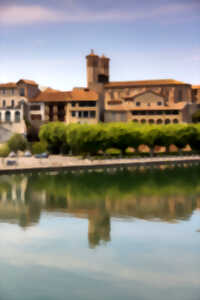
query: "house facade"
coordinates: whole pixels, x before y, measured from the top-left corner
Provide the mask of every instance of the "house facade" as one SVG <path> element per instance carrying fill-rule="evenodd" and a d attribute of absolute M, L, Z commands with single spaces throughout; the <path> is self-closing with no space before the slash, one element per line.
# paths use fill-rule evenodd
<path fill-rule="evenodd" d="M 193 87 L 189 84 L 172 79 L 152 80 L 135 81 L 115 82 L 110 81 L 109 68 L 110 59 L 104 56 L 101 57 L 97 55 L 92 51 L 86 58 L 87 62 L 87 82 L 88 86 L 98 92 L 101 110 L 101 116 L 103 121 L 108 122 L 123 122 L 132 121 L 141 123 L 160 124 L 191 122 L 192 120 L 192 114 L 198 109 L 200 102 L 200 87 Z"/>
<path fill-rule="evenodd" d="M 132 122 L 155 124 L 172 124 L 191 122 L 193 113 L 200 108 L 200 86 L 196 86 L 172 79 L 114 82 L 110 81 L 110 59 L 104 55 L 100 56 L 92 52 L 86 56 L 87 68 L 87 88 L 75 88 L 71 91 L 60 91 L 49 88 L 40 89 L 37 83 L 31 80 L 20 79 L 17 83 L 12 83 L 0 84 L 0 122 L 1 132 L 5 131 L 8 136 L 9 132 L 13 133 L 17 132 L 26 135 L 27 133 L 27 125 L 37 131 L 41 125 L 48 122 L 57 121 L 65 122 L 66 124 L 73 123 L 85 123 L 94 124 L 100 121 L 105 122 Z"/>
<path fill-rule="evenodd" d="M 16 83 L 12 83 L 0 84 L 0 125 L 3 133 L 3 128 L 7 132 L 16 133 L 14 132 L 20 133 L 26 135 L 27 131 L 26 121 L 28 118 L 29 104 L 29 99 L 36 96 L 39 92 L 38 85 L 33 81 L 21 79 Z"/>

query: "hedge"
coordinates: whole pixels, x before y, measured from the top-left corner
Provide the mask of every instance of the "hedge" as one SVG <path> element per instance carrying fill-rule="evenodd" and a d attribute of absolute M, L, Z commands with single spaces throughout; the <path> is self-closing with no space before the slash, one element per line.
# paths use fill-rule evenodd
<path fill-rule="evenodd" d="M 168 153 L 170 145 L 175 145 L 178 149 L 180 151 L 188 145 L 195 151 L 200 151 L 200 124 L 180 124 L 156 125 L 129 123 L 101 123 L 93 125 L 85 124 L 71 124 L 67 125 L 60 122 L 52 122 L 42 126 L 39 135 L 41 141 L 46 143 L 48 151 L 55 154 L 62 153 L 70 153 L 78 155 L 95 155 L 99 153 L 106 153 L 106 150 L 112 148 L 120 150 L 121 154 L 124 154 L 127 148 L 133 148 L 137 153 L 140 145 L 144 145 L 148 146 L 152 155 L 154 154 L 155 145 L 165 147 Z"/>

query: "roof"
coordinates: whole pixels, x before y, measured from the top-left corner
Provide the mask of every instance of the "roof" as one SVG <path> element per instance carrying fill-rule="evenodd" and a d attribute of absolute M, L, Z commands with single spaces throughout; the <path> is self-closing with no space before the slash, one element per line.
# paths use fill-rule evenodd
<path fill-rule="evenodd" d="M 8 82 L 10 83 L 2 83 L 0 84 L 0 88 L 16 88 L 17 86 L 17 84 L 13 82 Z"/>
<path fill-rule="evenodd" d="M 76 88 L 72 90 L 74 91 L 64 91 L 66 92 L 61 91 L 57 91 L 50 88 L 49 88 L 42 92 L 41 92 L 34 98 L 29 99 L 30 102 L 61 102 L 80 101 L 97 101 L 98 99 L 98 95 L 96 92 L 86 89 L 80 89 Z"/>
<path fill-rule="evenodd" d="M 107 111 L 141 111 L 164 110 L 180 110 L 184 108 L 187 103 L 186 102 L 183 102 L 175 104 L 168 106 L 150 106 L 136 107 L 132 105 L 116 105 L 112 107 L 110 107 L 110 106 L 105 109 Z"/>
<path fill-rule="evenodd" d="M 190 84 L 179 81 L 172 79 L 154 79 L 156 80 L 151 80 L 133 81 L 126 81 L 120 82 L 122 81 L 116 82 L 110 82 L 106 84 L 105 85 L 106 88 L 130 86 L 152 86 L 169 85 L 190 85 Z"/>
<path fill-rule="evenodd" d="M 47 89 L 48 90 L 44 90 L 46 91 L 41 92 L 34 98 L 29 99 L 30 102 L 65 102 L 70 100 L 71 98 L 71 92 L 65 92 L 55 91 Z"/>
<path fill-rule="evenodd" d="M 17 83 L 17 84 L 21 82 L 22 82 L 28 85 L 33 85 L 38 86 L 38 85 L 35 81 L 31 80 L 24 79 L 20 79 Z"/>
<path fill-rule="evenodd" d="M 72 91 L 72 100 L 74 101 L 78 100 L 79 101 L 88 101 L 92 100 L 93 101 L 97 101 L 98 99 L 98 94 L 94 91 L 90 90 L 86 88 L 81 89 L 75 88 Z"/>
<path fill-rule="evenodd" d="M 200 85 L 192 85 L 192 89 L 200 89 Z"/>

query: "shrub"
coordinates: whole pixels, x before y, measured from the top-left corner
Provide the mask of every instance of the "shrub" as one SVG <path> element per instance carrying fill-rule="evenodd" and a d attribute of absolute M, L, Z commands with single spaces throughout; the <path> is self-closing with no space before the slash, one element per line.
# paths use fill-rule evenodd
<path fill-rule="evenodd" d="M 15 152 L 20 151 L 24 151 L 27 147 L 27 140 L 20 134 L 14 134 L 9 140 L 8 142 L 8 146 L 10 150 Z"/>
<path fill-rule="evenodd" d="M 7 157 L 10 151 L 10 150 L 7 144 L 3 144 L 5 145 L 0 146 L 0 157 Z"/>
<path fill-rule="evenodd" d="M 35 142 L 32 146 L 32 150 L 33 154 L 39 154 L 47 151 L 47 143 L 43 141 L 39 141 L 41 142 Z"/>
<path fill-rule="evenodd" d="M 195 114 L 194 112 L 192 116 L 192 120 L 195 124 L 196 123 L 200 122 L 200 110 L 196 111 Z"/>
<path fill-rule="evenodd" d="M 51 122 L 53 123 L 49 123 L 42 126 L 40 130 L 39 135 L 40 140 L 46 142 L 48 151 L 55 154 L 63 153 L 67 153 L 69 150 L 69 146 L 68 146 L 66 137 L 67 131 L 68 126 L 63 123 L 59 122 Z"/>

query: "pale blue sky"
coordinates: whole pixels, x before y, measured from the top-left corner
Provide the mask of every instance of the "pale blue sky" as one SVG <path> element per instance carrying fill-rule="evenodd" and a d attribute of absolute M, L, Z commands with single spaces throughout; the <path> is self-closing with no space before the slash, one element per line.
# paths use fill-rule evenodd
<path fill-rule="evenodd" d="M 200 84 L 200 0 L 194 0 L 105 0 L 99 1 L 83 0 L 0 0 L 0 55 L 1 59 L 0 70 L 0 82 L 16 81 L 20 78 L 32 79 L 43 85 L 64 90 L 69 90 L 75 86 L 86 86 L 86 70 L 85 57 L 92 47 L 99 54 L 103 53 L 111 58 L 111 81 L 169 78 L 185 81 L 194 84 Z"/>

